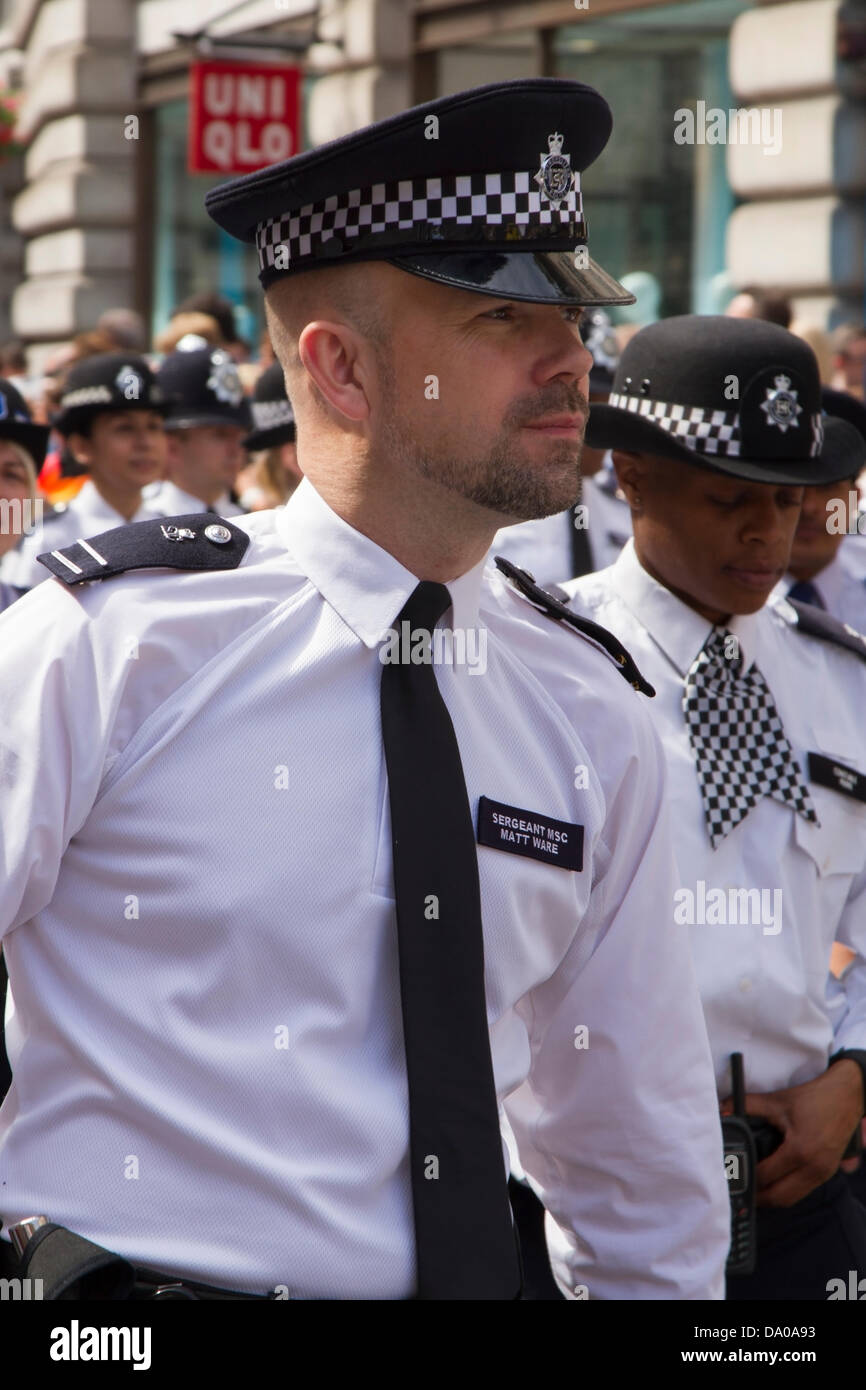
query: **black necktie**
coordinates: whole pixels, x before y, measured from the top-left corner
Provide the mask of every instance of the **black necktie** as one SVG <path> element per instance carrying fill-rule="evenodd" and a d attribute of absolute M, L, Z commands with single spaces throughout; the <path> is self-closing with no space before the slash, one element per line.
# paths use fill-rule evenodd
<path fill-rule="evenodd" d="M 410 1108 L 410 1161 L 418 1271 L 417 1296 L 422 1299 L 516 1299 L 521 1279 L 508 1195 L 486 1016 L 481 908 L 475 837 L 457 740 L 431 664 L 384 664 L 381 683 L 381 712 L 391 814 L 401 996 Z M 395 622 L 429 634 L 452 601 L 444 584 L 420 582 Z"/>
<path fill-rule="evenodd" d="M 577 578 L 592 572 L 594 567 L 587 527 L 577 527 L 574 523 L 576 519 L 572 508 L 568 514 L 570 531 L 571 569 L 570 578 Z"/>
<path fill-rule="evenodd" d="M 810 581 L 797 581 L 788 591 L 786 597 L 800 602 L 807 603 L 822 609 L 826 610 L 826 606 L 816 586 Z"/>

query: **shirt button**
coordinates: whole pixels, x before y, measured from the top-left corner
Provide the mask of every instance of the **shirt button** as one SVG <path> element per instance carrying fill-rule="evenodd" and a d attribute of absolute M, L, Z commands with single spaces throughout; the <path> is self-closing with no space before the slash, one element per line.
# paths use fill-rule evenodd
<path fill-rule="evenodd" d="M 740 991 L 745 994 L 751 992 L 752 988 L 752 982 L 750 978 L 746 976 L 744 976 L 739 979 L 738 986 Z"/>

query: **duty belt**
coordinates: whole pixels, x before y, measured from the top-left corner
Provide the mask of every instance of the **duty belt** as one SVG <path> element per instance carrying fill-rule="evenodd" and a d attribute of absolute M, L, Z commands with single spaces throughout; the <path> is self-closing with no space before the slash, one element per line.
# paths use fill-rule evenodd
<path fill-rule="evenodd" d="M 216 1287 L 146 1268 L 134 1266 L 124 1258 L 55 1223 L 48 1222 L 39 1226 L 28 1241 L 21 1257 L 10 1243 L 0 1239 L 0 1269 L 3 1276 L 42 1280 L 42 1298 L 47 1301 L 191 1300 L 246 1300 L 265 1301 L 276 1298 L 275 1294 L 251 1294 Z"/>

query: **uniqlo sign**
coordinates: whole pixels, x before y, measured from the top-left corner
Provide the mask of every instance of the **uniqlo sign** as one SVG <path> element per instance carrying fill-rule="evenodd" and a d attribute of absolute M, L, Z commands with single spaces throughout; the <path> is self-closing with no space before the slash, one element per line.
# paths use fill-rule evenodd
<path fill-rule="evenodd" d="M 294 155 L 299 147 L 299 69 L 223 62 L 196 62 L 191 65 L 188 143 L 188 169 L 193 172 L 247 173 Z"/>

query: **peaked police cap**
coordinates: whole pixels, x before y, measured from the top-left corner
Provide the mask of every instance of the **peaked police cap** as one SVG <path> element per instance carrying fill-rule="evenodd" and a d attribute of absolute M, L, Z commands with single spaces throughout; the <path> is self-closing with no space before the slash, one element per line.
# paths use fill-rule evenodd
<path fill-rule="evenodd" d="M 235 238 L 257 245 L 263 287 L 283 276 L 333 264 L 382 259 L 410 273 L 453 286 L 505 298 L 566 305 L 634 303 L 634 296 L 589 258 L 579 176 L 602 152 L 612 130 L 611 110 L 599 92 L 577 81 L 536 77 L 488 85 L 434 100 L 209 191 L 204 202 L 211 217 Z"/>
<path fill-rule="evenodd" d="M 608 403 L 592 406 L 585 438 L 591 447 L 655 454 L 678 459 L 727 475 L 757 482 L 816 485 L 835 480 L 832 467 L 822 453 L 823 423 L 819 370 L 813 351 L 804 341 L 775 324 L 753 319 L 693 315 L 672 317 L 646 327 L 629 340 L 618 363 Z"/>

